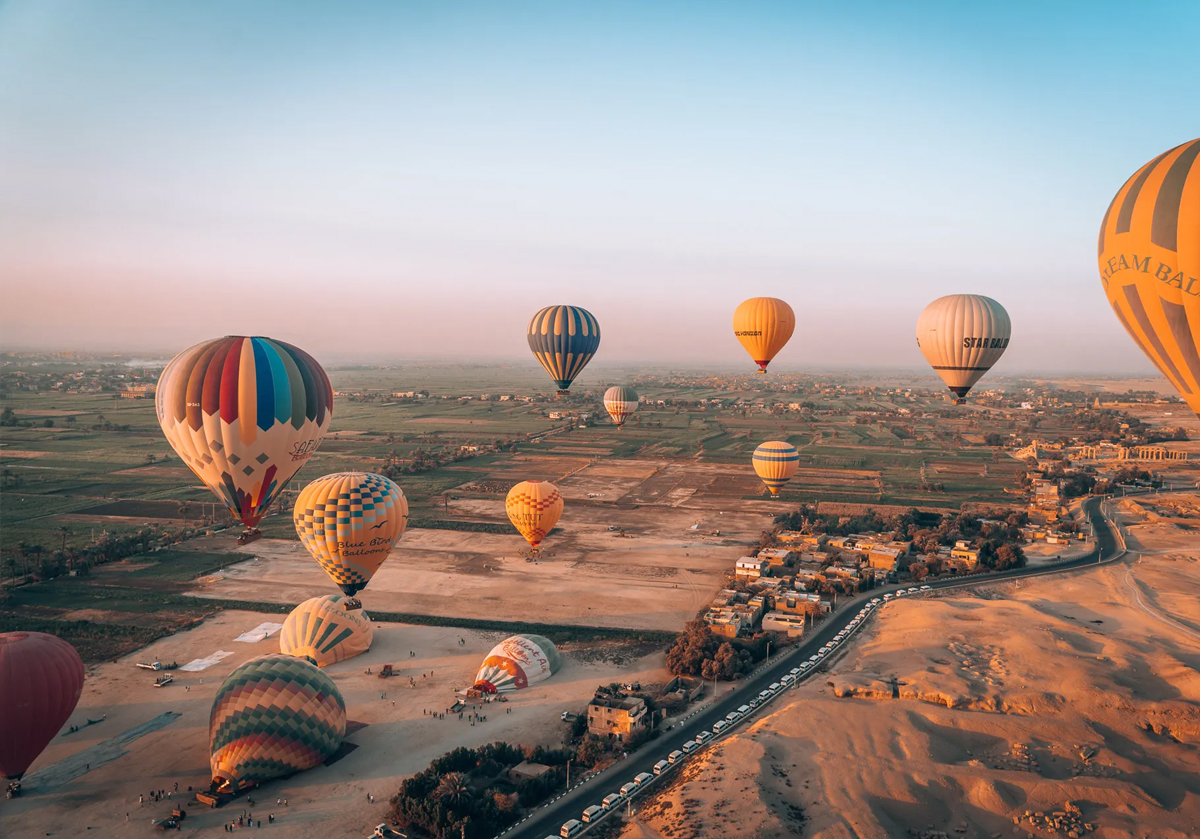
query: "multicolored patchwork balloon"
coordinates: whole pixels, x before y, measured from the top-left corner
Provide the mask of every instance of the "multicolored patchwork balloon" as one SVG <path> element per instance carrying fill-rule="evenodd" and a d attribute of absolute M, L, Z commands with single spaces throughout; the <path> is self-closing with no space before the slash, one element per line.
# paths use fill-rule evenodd
<path fill-rule="evenodd" d="M 581 372 L 597 351 L 600 341 L 600 330 L 597 319 L 589 312 L 579 307 L 566 305 L 544 307 L 532 317 L 527 330 L 528 343 L 531 350 L 555 383 L 559 394 L 566 394 L 574 378 Z"/>
<path fill-rule="evenodd" d="M 0 634 L 0 775 L 13 780 L 19 779 L 55 736 L 69 718 L 80 698 L 84 679 L 84 664 L 71 644 L 53 635 L 20 631 Z"/>
<path fill-rule="evenodd" d="M 408 517 L 408 503 L 400 487 L 387 477 L 373 473 L 348 472 L 327 475 L 312 482 L 299 494 L 293 513 L 295 527 L 304 546 L 345 593 L 352 597 L 368 584 L 406 528 Z"/>
<path fill-rule="evenodd" d="M 333 390 L 323 369 L 310 355 L 293 346 L 270 338 L 230 336 L 195 345 L 176 356 L 163 371 L 156 392 L 157 415 L 165 437 L 178 455 L 246 527 L 254 528 L 278 494 L 316 450 L 332 419 Z"/>
<path fill-rule="evenodd" d="M 309 599 L 298 605 L 285 619 L 280 635 L 280 651 L 284 654 L 313 660 L 320 668 L 356 656 L 369 650 L 373 639 L 373 625 L 369 617 L 356 601 L 344 595 L 325 595 Z"/>
<path fill-rule="evenodd" d="M 270 653 L 250 660 L 233 670 L 220 687 L 213 702 L 209 726 L 210 761 L 213 784 L 218 791 L 232 792 L 314 767 L 332 756 L 340 747 L 346 732 L 346 707 L 342 696 L 332 680 L 307 659 Z"/>
<path fill-rule="evenodd" d="M 557 487 L 547 481 L 531 480 L 522 482 L 512 487 L 506 498 L 506 510 L 511 522 L 532 547 L 536 549 L 559 520 L 564 506 L 563 498 Z"/>
<path fill-rule="evenodd" d="M 603 404 L 616 426 L 620 428 L 631 414 L 636 411 L 639 405 L 639 397 L 635 389 L 628 386 L 613 386 L 606 391 L 603 398 Z"/>
<path fill-rule="evenodd" d="M 547 679 L 561 668 L 561 658 L 554 644 L 543 636 L 529 635 L 515 635 L 504 640 L 491 650 L 477 674 L 474 689 L 484 693 L 510 692 Z"/>
<path fill-rule="evenodd" d="M 778 441 L 769 441 L 758 446 L 753 454 L 752 461 L 755 470 L 772 495 L 777 495 L 779 491 L 796 473 L 799 463 L 799 451 L 789 443 Z"/>

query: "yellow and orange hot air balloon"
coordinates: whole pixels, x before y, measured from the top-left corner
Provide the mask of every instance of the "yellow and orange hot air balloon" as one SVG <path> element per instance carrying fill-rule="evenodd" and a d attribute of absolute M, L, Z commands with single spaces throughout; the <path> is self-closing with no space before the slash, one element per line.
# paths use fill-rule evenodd
<path fill-rule="evenodd" d="M 374 473 L 349 472 L 328 475 L 313 481 L 299 494 L 293 512 L 295 528 L 304 546 L 341 589 L 351 598 L 368 584 L 406 528 L 408 517 L 408 503 L 400 487 L 388 478 Z"/>
<path fill-rule="evenodd" d="M 1180 393 L 1190 408 L 1200 416 L 1200 213 L 1200 137 L 1165 152 L 1138 170 L 1118 191 L 1104 216 L 1098 242 L 1098 264 L 1107 298 L 1122 325 L 1143 352 Z"/>
<path fill-rule="evenodd" d="M 759 297 L 746 300 L 736 308 L 733 318 L 733 329 L 736 337 L 760 368 L 760 373 L 765 373 L 769 363 L 786 344 L 792 335 L 795 327 L 795 316 L 791 307 L 784 300 L 768 297 Z"/>
<path fill-rule="evenodd" d="M 797 472 L 800 458 L 798 450 L 790 444 L 782 441 L 769 441 L 758 446 L 753 454 L 752 461 L 755 470 L 772 495 L 777 495 L 779 491 Z"/>
<path fill-rule="evenodd" d="M 512 523 L 533 549 L 537 549 L 546 536 L 553 528 L 561 516 L 564 504 L 562 495 L 551 482 L 531 480 L 522 482 L 512 487 L 506 498 L 506 510 Z"/>

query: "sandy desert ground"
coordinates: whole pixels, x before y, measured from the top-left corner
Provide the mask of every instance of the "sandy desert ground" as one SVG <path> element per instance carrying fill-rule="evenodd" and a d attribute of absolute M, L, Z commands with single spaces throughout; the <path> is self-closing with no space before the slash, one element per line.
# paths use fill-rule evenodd
<path fill-rule="evenodd" d="M 862 639 L 823 675 L 794 690 L 791 702 L 694 762 L 625 828 L 624 839 L 724 836 L 890 839 L 894 837 L 1160 837 L 1171 839 L 1200 836 L 1200 671 L 1200 538 L 1169 523 L 1139 523 L 1128 514 L 1129 543 L 1142 554 L 1122 564 L 1035 582 L 1018 582 L 979 589 L 978 594 L 899 602 L 884 610 L 868 627 Z"/>
<path fill-rule="evenodd" d="M 650 684 L 666 680 L 661 653 L 618 665 L 565 650 L 565 667 L 550 680 L 513 695 L 510 702 L 486 704 L 478 711 L 489 719 L 474 726 L 456 717 L 436 720 L 424 715 L 424 709 L 443 710 L 453 702 L 452 689 L 469 686 L 484 655 L 503 636 L 444 628 L 377 623 L 372 650 L 359 657 L 327 668 L 346 700 L 349 721 L 366 724 L 346 737 L 357 748 L 331 766 L 322 766 L 255 791 L 254 818 L 263 817 L 263 836 L 320 837 L 364 836 L 383 818 L 402 778 L 426 767 L 432 759 L 461 745 L 474 746 L 499 740 L 529 745 L 561 743 L 565 724 L 559 719 L 563 710 L 579 711 L 599 684 L 628 678 Z M 239 634 L 277 616 L 229 610 L 192 629 L 161 640 L 125 660 L 88 667 L 83 696 L 69 724 L 105 717 L 104 722 L 56 738 L 28 772 L 23 798 L 0 802 L 0 837 L 100 835 L 118 837 L 147 835 L 151 819 L 165 817 L 190 787 L 208 787 L 207 726 L 212 697 L 225 676 L 246 659 L 278 650 L 278 634 L 253 645 L 234 641 Z M 234 653 L 201 673 L 175 672 L 175 683 L 162 689 L 153 688 L 154 673 L 134 667 L 135 661 L 175 660 L 182 664 L 220 650 Z M 185 834 L 201 837 L 221 835 L 224 821 L 248 806 L 240 802 L 220 810 L 189 806 Z M 179 715 L 157 730 L 126 742 L 106 742 L 140 726 L 153 727 L 165 713 Z M 181 794 L 168 801 L 140 806 L 138 796 L 154 789 L 172 789 L 177 781 Z M 381 663 L 396 664 L 400 676 L 385 680 L 364 674 L 368 666 L 377 674 Z M 267 813 L 275 813 L 278 823 L 267 825 Z M 287 808 L 274 802 L 286 796 Z"/>

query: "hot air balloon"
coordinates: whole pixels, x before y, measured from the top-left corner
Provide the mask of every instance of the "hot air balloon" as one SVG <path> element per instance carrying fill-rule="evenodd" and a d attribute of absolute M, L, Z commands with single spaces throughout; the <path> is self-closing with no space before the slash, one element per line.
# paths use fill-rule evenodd
<path fill-rule="evenodd" d="M 317 479 L 304 488 L 298 496 L 293 512 L 295 528 L 304 546 L 341 589 L 351 597 L 367 585 L 405 530 L 408 517 L 408 503 L 399 486 L 385 476 L 372 473 L 350 472 L 327 475 Z"/>
<path fill-rule="evenodd" d="M 592 358 L 597 350 L 600 342 L 600 330 L 597 319 L 589 312 L 579 307 L 566 305 L 557 305 L 544 308 L 534 315 L 529 324 L 527 337 L 530 348 L 537 359 L 555 382 L 560 395 L 566 394 L 572 382 Z"/>
<path fill-rule="evenodd" d="M 533 635 L 514 635 L 504 640 L 493 648 L 483 662 L 475 680 L 474 690 L 488 694 L 502 693 L 524 688 L 548 678 L 560 669 L 561 658 L 554 644 L 544 637 Z"/>
<path fill-rule="evenodd" d="M 1118 319 L 1140 349 L 1179 392 L 1190 408 L 1200 416 L 1200 211 L 1200 137 L 1161 154 L 1137 171 L 1118 191 L 1105 214 L 1099 235 L 1098 264 L 1107 297 Z"/>
<path fill-rule="evenodd" d="M 214 789 L 221 792 L 233 792 L 314 767 L 332 756 L 340 747 L 346 732 L 346 704 L 333 680 L 307 659 L 279 654 L 269 654 L 249 660 L 233 670 L 218 690 L 211 709 L 209 728 L 210 762 Z"/>
<path fill-rule="evenodd" d="M 65 724 L 78 703 L 84 680 L 84 666 L 74 646 L 56 636 L 35 632 L 0 633 L 0 773 L 9 779 L 18 780 Z"/>
<path fill-rule="evenodd" d="M 364 610 L 354 606 L 357 602 L 343 595 L 324 595 L 309 599 L 298 605 L 285 619 L 280 635 L 280 650 L 282 654 L 311 659 L 321 668 L 369 651 L 373 637 L 373 624 Z"/>
<path fill-rule="evenodd" d="M 916 332 L 917 343 L 928 362 L 957 397 L 956 404 L 961 404 L 970 390 L 1000 358 L 1009 344 L 1011 325 L 1007 311 L 995 300 L 981 295 L 957 294 L 939 298 L 928 305 L 919 316 Z"/>
<path fill-rule="evenodd" d="M 603 404 L 616 426 L 620 428 L 629 416 L 637 410 L 639 403 L 639 397 L 637 393 L 632 387 L 624 386 L 613 386 L 604 393 Z"/>
<path fill-rule="evenodd" d="M 792 308 L 784 300 L 768 297 L 759 297 L 746 300 L 737 307 L 733 317 L 734 334 L 760 368 L 759 373 L 766 373 L 768 364 L 787 343 L 794 331 L 795 317 Z"/>
<path fill-rule="evenodd" d="M 772 495 L 777 495 L 779 491 L 796 473 L 799 463 L 799 451 L 789 443 L 778 441 L 770 441 L 762 444 L 755 449 L 752 460 L 755 471 L 765 484 Z"/>
<path fill-rule="evenodd" d="M 506 510 L 512 523 L 533 548 L 537 549 L 541 542 L 553 528 L 561 516 L 564 504 L 562 495 L 552 483 L 536 480 L 522 482 L 512 487 L 506 498 Z"/>
<path fill-rule="evenodd" d="M 253 531 L 272 501 L 314 453 L 329 426 L 332 415 L 333 392 L 325 372 L 308 354 L 286 343 L 267 338 L 232 336 L 200 343 L 177 355 L 165 368 L 157 385 L 156 402 L 158 418 L 166 439 L 181 458 L 245 526 Z"/>

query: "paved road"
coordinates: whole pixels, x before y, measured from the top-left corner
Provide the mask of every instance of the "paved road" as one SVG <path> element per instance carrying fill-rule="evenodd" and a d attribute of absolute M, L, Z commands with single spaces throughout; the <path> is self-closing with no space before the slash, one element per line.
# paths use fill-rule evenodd
<path fill-rule="evenodd" d="M 506 839 L 539 839 L 558 835 L 562 824 L 570 819 L 578 819 L 583 809 L 600 801 L 642 772 L 652 773 L 654 764 L 704 730 L 710 731 L 713 725 L 803 662 L 814 655 L 852 620 L 866 601 L 909 586 L 883 586 L 841 602 L 838 609 L 799 644 L 765 663 L 728 695 L 703 707 L 627 759 L 621 760 L 603 772 L 589 778 L 501 835 Z M 1123 554 L 1101 508 L 1101 498 L 1092 498 L 1083 502 L 1083 510 L 1095 529 L 1097 548 L 1085 556 L 1051 565 L 927 583 L 934 590 L 972 587 L 1007 579 L 1041 576 L 1112 562 Z M 803 682 L 824 669 L 817 666 L 799 678 Z M 653 789 L 659 784 L 657 779 L 645 789 Z M 848 644 L 853 635 L 841 642 Z M 757 716 L 755 711 L 747 719 Z"/>

